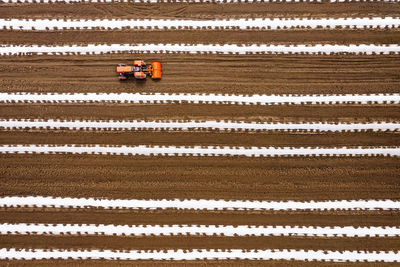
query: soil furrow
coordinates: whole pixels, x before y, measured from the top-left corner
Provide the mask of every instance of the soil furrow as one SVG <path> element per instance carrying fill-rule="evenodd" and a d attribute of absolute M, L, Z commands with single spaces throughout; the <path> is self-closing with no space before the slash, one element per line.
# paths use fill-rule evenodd
<path fill-rule="evenodd" d="M 278 249 L 343 250 L 356 250 L 377 251 L 390 249 L 391 250 L 400 250 L 400 238 L 313 238 L 291 237 L 204 237 L 200 236 L 196 237 L 191 236 L 173 237 L 169 236 L 163 237 L 127 237 L 93 236 L 8 236 L 0 235 L 0 241 L 2 247 L 19 248 L 32 248 L 75 249 L 130 249 L 148 250 L 155 249 L 259 249 Z"/>
<path fill-rule="evenodd" d="M 2 44 L 45 45 L 68 45 L 71 43 L 96 43 L 100 44 L 107 43 L 188 43 L 194 44 L 199 43 L 206 44 L 211 42 L 217 44 L 236 43 L 249 44 L 261 44 L 265 43 L 278 44 L 286 43 L 291 44 L 321 44 L 325 43 L 330 44 L 346 44 L 363 43 L 386 44 L 400 44 L 400 31 L 396 29 L 388 30 L 302 30 L 296 30 L 254 31 L 230 30 L 225 31 L 217 30 L 192 31 L 188 30 L 164 31 L 153 30 L 149 31 L 122 30 L 104 31 L 99 30 L 87 31 L 82 30 L 48 31 L 43 32 L 27 31 L 2 31 Z"/>
<path fill-rule="evenodd" d="M 0 172 L 3 179 L 0 189 L 3 195 L 81 196 L 94 196 L 116 198 L 160 199 L 167 198 L 241 199 L 306 200 L 353 199 L 369 199 L 384 198 L 397 199 L 400 188 L 398 158 L 346 158 L 330 159 L 296 158 L 276 160 L 271 158 L 259 159 L 227 158 L 175 157 L 135 157 L 50 155 L 2 155 L 2 165 Z M 306 166 L 285 165 L 289 162 L 294 162 Z M 280 166 L 272 166 L 279 162 Z"/>
<path fill-rule="evenodd" d="M 140 119 L 143 120 L 186 120 L 191 119 L 210 120 L 214 119 L 229 120 L 261 121 L 268 122 L 281 121 L 288 117 L 288 121 L 346 121 L 350 122 L 381 121 L 400 121 L 400 105 L 286 105 L 272 106 L 228 105 L 190 104 L 148 104 L 142 105 L 120 104 L 116 105 L 96 104 L 62 104 L 58 105 L 50 104 L 46 105 L 34 104 L 19 104 L 15 105 L 9 104 L 2 104 L 0 107 L 0 113 L 4 119 L 22 118 L 31 119 L 44 119 L 48 118 L 59 119 L 85 119 L 94 120 L 98 119 L 107 120 L 111 119 L 118 120 Z"/>
<path fill-rule="evenodd" d="M 3 4 L 0 8 L 0 12 L 3 18 L 87 18 L 104 18 L 137 19 L 142 18 L 163 19 L 161 18 L 202 19 L 233 18 L 278 17 L 339 17 L 380 16 L 397 16 L 400 12 L 400 6 L 396 3 L 387 3 L 383 2 L 377 3 L 368 2 L 364 3 L 357 3 L 352 3 L 269 3 L 247 3 L 225 4 L 201 3 L 197 4 L 179 3 L 159 3 L 155 4 L 108 3 L 65 4 L 61 3 L 43 4 L 22 4 L 18 5 L 10 4 Z"/>
<path fill-rule="evenodd" d="M 379 146 L 398 145 L 400 142 L 400 132 L 377 133 L 371 132 L 349 133 L 308 133 L 304 132 L 288 133 L 274 131 L 258 132 L 239 132 L 233 133 L 221 131 L 204 132 L 148 131 L 99 131 L 95 132 L 75 131 L 42 131 L 28 130 L 26 131 L 0 131 L 0 144 L 104 144 L 127 145 L 137 145 L 141 144 L 152 145 L 171 145 L 182 146 L 205 145 L 250 146 L 329 146 Z"/>
<path fill-rule="evenodd" d="M 168 225 L 176 224 L 219 225 L 231 224 L 232 225 L 266 225 L 317 226 L 399 226 L 400 220 L 399 212 L 395 211 L 282 211 L 203 211 L 181 210 L 168 209 L 164 210 L 108 210 L 88 208 L 84 209 L 30 208 L 0 208 L 0 223 L 18 223 L 22 222 L 39 223 L 73 223 L 131 225 L 135 224 Z"/>
<path fill-rule="evenodd" d="M 196 92 L 237 93 L 252 94 L 256 93 L 267 94 L 275 94 L 299 93 L 303 94 L 366 93 L 398 93 L 400 60 L 398 55 L 363 56 L 345 55 L 338 56 L 300 55 L 206 55 L 163 54 L 151 55 L 114 54 L 116 55 L 82 56 L 42 56 L 4 57 L 0 65 L 0 83 L 3 92 L 16 92 L 20 91 L 39 92 L 174 92 L 183 92 L 192 93 Z M 163 78 L 160 82 L 130 80 L 126 82 L 120 82 L 115 72 L 115 66 L 119 63 L 128 63 L 139 57 L 149 62 L 154 61 L 163 61 Z"/>

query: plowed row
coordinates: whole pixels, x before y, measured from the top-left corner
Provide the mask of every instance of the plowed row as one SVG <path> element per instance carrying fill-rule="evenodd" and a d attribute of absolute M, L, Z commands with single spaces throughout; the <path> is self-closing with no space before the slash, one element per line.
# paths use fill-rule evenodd
<path fill-rule="evenodd" d="M 120 83 L 115 74 L 115 65 L 122 62 L 127 63 L 133 58 L 131 54 L 88 56 L 42 56 L 20 57 L 5 57 L 0 64 L 0 75 L 3 91 L 12 92 L 28 91 L 33 92 L 143 92 L 240 93 L 249 94 L 259 93 L 270 94 L 276 93 L 281 94 L 289 93 L 300 94 L 365 93 L 385 93 L 398 92 L 398 86 L 400 79 L 398 72 L 400 65 L 399 56 L 394 55 L 366 56 L 353 56 L 349 55 L 337 56 L 312 56 L 254 55 L 248 56 L 230 55 L 169 55 L 165 54 L 151 55 L 137 55 L 137 57 L 145 57 L 147 61 L 162 61 L 164 77 L 160 82 L 149 81 L 145 82 L 131 80 L 125 83 Z M 23 79 L 20 78 L 23 71 Z"/>
<path fill-rule="evenodd" d="M 5 246 L 10 246 L 18 248 L 26 248 L 27 243 L 33 247 L 75 249 L 83 247 L 90 249 L 100 248 L 101 249 L 107 249 L 111 248 L 120 250 L 136 248 L 146 250 L 157 249 L 161 247 L 165 249 L 196 249 L 200 248 L 211 249 L 215 248 L 226 249 L 284 249 L 288 248 L 313 250 L 317 249 L 330 250 L 362 250 L 371 251 L 384 250 L 388 247 L 398 250 L 400 238 L 359 238 L 355 240 L 354 238 L 322 238 L 280 237 L 222 237 L 168 237 L 115 237 L 91 236 L 83 238 L 76 236 L 0 236 L 0 242 Z"/>
<path fill-rule="evenodd" d="M 108 43 L 120 43 L 122 39 L 126 43 L 183 43 L 194 44 L 198 43 L 205 44 L 211 43 L 220 44 L 232 43 L 253 44 L 262 44 L 266 43 L 275 44 L 345 44 L 364 43 L 387 44 L 400 44 L 400 31 L 396 29 L 389 30 L 385 29 L 371 30 L 350 30 L 346 29 L 338 30 L 333 29 L 328 31 L 322 30 L 307 30 L 298 29 L 289 31 L 279 30 L 265 32 L 257 31 L 231 30 L 226 31 L 216 30 L 203 30 L 199 31 L 181 30 L 170 31 L 158 30 L 147 31 L 143 30 L 129 30 L 103 31 L 99 30 L 87 31 L 83 30 L 47 31 L 42 32 L 2 31 L 2 44 L 14 44 L 29 45 L 33 44 L 46 45 L 67 45 L 73 43 L 80 44 L 84 44 L 88 42 L 97 44 Z"/>
<path fill-rule="evenodd" d="M 129 132 L 125 131 L 113 132 L 53 131 L 47 131 L 30 130 L 26 131 L 0 131 L 0 144 L 98 144 L 133 145 L 137 144 L 186 146 L 205 145 L 256 146 L 258 147 L 267 146 L 292 146 L 296 147 L 323 146 L 333 147 L 338 146 L 395 146 L 399 144 L 400 140 L 400 133 L 308 133 L 285 133 L 281 132 L 267 133 L 232 133 L 215 131 L 211 132 L 200 132 L 196 133 L 184 132 L 173 132 L 161 131 L 155 132 L 137 131 Z"/>
<path fill-rule="evenodd" d="M 56 18 L 120 18 L 129 19 L 150 18 L 154 19 L 173 18 L 212 19 L 219 18 L 245 18 L 262 17 L 266 18 L 279 17 L 333 17 L 340 17 L 371 16 L 375 15 L 382 16 L 397 16 L 400 12 L 400 6 L 396 3 L 384 3 L 343 3 L 339 4 L 323 3 L 292 3 L 288 4 L 278 3 L 253 3 L 249 4 L 245 3 L 238 4 L 218 5 L 210 3 L 192 4 L 183 3 L 135 4 L 112 3 L 106 4 L 67 4 L 57 3 L 45 5 L 41 4 L 25 4 L 21 5 L 3 4 L 0 8 L 0 12 L 3 18 L 47 18 L 51 19 Z"/>
<path fill-rule="evenodd" d="M 243 199 L 309 200 L 364 199 L 398 199 L 398 158 L 371 158 L 305 159 L 297 158 L 287 159 L 223 158 L 179 157 L 172 158 L 166 157 L 134 157 L 108 156 L 100 156 L 24 155 L 1 155 L 4 168 L 2 172 L 5 178 L 0 186 L 1 192 L 7 192 L 6 195 L 37 195 L 86 197 L 93 196 L 115 198 L 161 199 L 166 198 Z"/>
<path fill-rule="evenodd" d="M 289 121 L 297 122 L 304 121 L 362 122 L 369 121 L 400 121 L 399 105 L 295 105 L 261 106 L 190 104 L 153 104 L 139 105 L 121 104 L 117 105 L 95 104 L 62 104 L 58 105 L 50 104 L 18 104 L 14 105 L 10 104 L 2 104 L 0 108 L 3 118 L 51 119 L 103 119 L 130 120 L 134 119 L 151 120 L 184 120 L 188 119 L 209 120 L 215 119 L 226 120 L 235 120 L 276 122 Z"/>

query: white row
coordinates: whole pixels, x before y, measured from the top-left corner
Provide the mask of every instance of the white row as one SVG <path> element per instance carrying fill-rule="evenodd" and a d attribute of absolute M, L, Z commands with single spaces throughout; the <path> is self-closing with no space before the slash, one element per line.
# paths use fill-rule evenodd
<path fill-rule="evenodd" d="M 49 54 L 60 55 L 83 54 L 121 53 L 178 53 L 201 54 L 256 54 L 260 53 L 275 54 L 336 54 L 341 53 L 364 54 L 396 54 L 400 53 L 400 45 L 396 44 L 390 44 L 386 45 L 378 44 L 352 44 L 348 45 L 326 44 L 298 45 L 278 45 L 260 44 L 258 45 L 232 44 L 152 44 L 99 44 L 77 45 L 54 46 L 38 45 L 0 45 L 0 55 L 26 55 L 35 54 L 40 55 Z"/>
<path fill-rule="evenodd" d="M 123 145 L 119 146 L 103 145 L 78 145 L 74 144 L 66 145 L 40 145 L 33 144 L 29 145 L 0 145 L 0 154 L 7 154 L 11 153 L 22 154 L 53 154 L 57 153 L 109 155 L 154 156 L 208 156 L 212 157 L 227 156 L 262 157 L 280 157 L 303 156 L 333 157 L 338 156 L 400 156 L 400 147 L 334 147 L 330 148 L 314 147 L 240 147 L 218 146 L 194 146 L 190 147 L 182 146 L 155 146 L 145 145 L 129 146 Z"/>
<path fill-rule="evenodd" d="M 139 20 L 125 19 L 98 19 L 94 20 L 84 19 L 66 19 L 62 20 L 54 19 L 0 19 L 0 28 L 10 30 L 37 30 L 41 31 L 48 30 L 68 30 L 72 29 L 87 30 L 102 28 L 109 29 L 122 29 L 126 28 L 137 29 L 161 29 L 168 30 L 184 28 L 195 29 L 218 29 L 222 28 L 227 29 L 231 28 L 244 30 L 257 29 L 265 30 L 288 29 L 303 28 L 314 29 L 318 28 L 329 29 L 333 29 L 339 27 L 348 27 L 360 29 L 367 28 L 396 28 L 400 26 L 400 17 L 364 17 L 360 18 L 273 18 L 237 19 L 195 20 L 169 19 L 143 19 Z"/>
<path fill-rule="evenodd" d="M 21 103 L 25 102 L 34 103 L 93 103 L 97 102 L 138 104 L 143 103 L 192 103 L 197 104 L 201 103 L 210 104 L 227 104 L 250 105 L 269 105 L 292 104 L 370 104 L 400 104 L 400 93 L 384 94 L 356 94 L 310 95 L 296 95 L 292 94 L 284 95 L 260 95 L 256 94 L 252 95 L 219 94 L 181 93 L 156 93 L 152 94 L 140 93 L 0 93 L 0 103 Z"/>
<path fill-rule="evenodd" d="M 12 224 L 4 223 L 0 225 L 0 235 L 57 235 L 63 234 L 78 235 L 129 235 L 134 236 L 187 235 L 205 235 L 210 236 L 214 235 L 231 236 L 286 236 L 327 237 L 400 237 L 400 227 L 355 227 L 351 226 L 339 227 L 318 227 L 296 226 L 263 226 L 241 225 L 236 226 L 228 225 L 107 225 L 101 224 L 97 225 L 91 224 L 34 224 L 24 223 Z"/>
<path fill-rule="evenodd" d="M 359 123 L 335 123 L 317 122 L 295 123 L 265 123 L 237 121 L 218 121 L 214 120 L 202 121 L 145 121 L 141 120 L 123 121 L 110 120 L 106 121 L 70 120 L 41 120 L 37 119 L 33 120 L 25 119 L 0 119 L 0 128 L 9 129 L 57 129 L 80 130 L 180 130 L 182 131 L 208 129 L 208 130 L 245 131 L 275 131 L 307 131 L 324 132 L 331 131 L 335 132 L 342 131 L 351 132 L 371 130 L 372 131 L 400 131 L 400 122 L 381 122 Z"/>
<path fill-rule="evenodd" d="M 30 196 L 25 197 L 17 196 L 5 196 L 0 198 L 0 207 L 17 207 L 21 206 L 34 207 L 76 208 L 93 208 L 116 209 L 182 209 L 205 210 L 273 210 L 277 211 L 290 210 L 400 210 L 400 201 L 387 199 L 383 200 L 340 200 L 318 201 L 270 201 L 230 200 L 182 199 L 165 200 L 167 199 L 155 200 L 123 199 L 87 198 L 81 198 Z"/>
<path fill-rule="evenodd" d="M 313 2 L 320 3 L 324 1 L 320 0 L 171 0 L 173 1 L 167 0 L 2 0 L 0 2 L 7 3 L 172 3 L 170 2 L 177 3 L 263 3 L 286 3 Z M 400 0 L 329 0 L 330 3 L 349 2 L 399 2 Z"/>
<path fill-rule="evenodd" d="M 287 260 L 310 261 L 325 261 L 344 262 L 348 261 L 353 262 L 357 261 L 378 262 L 400 262 L 400 253 L 397 251 L 374 251 L 370 252 L 362 251 L 353 251 L 301 250 L 289 250 L 285 249 L 281 250 L 243 250 L 239 249 L 219 250 L 211 249 L 179 250 L 163 250 L 159 251 L 139 250 L 122 251 L 114 250 L 67 250 L 53 249 L 49 250 L 37 249 L 6 249 L 4 248 L 0 250 L 0 259 L 15 259 L 19 260 L 46 259 L 94 259 L 117 260 L 213 260 L 223 260 L 227 259 L 238 260 Z"/>

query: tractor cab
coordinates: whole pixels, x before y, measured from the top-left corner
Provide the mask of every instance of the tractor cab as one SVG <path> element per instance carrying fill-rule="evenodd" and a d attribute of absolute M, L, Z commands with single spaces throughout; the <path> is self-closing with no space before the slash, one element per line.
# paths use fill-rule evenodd
<path fill-rule="evenodd" d="M 119 79 L 122 80 L 126 80 L 129 78 L 128 77 L 132 76 L 137 79 L 141 80 L 146 79 L 147 75 L 149 75 L 154 79 L 161 79 L 161 63 L 159 62 L 152 62 L 152 64 L 148 66 L 146 64 L 143 60 L 134 60 L 133 65 L 134 66 L 127 66 L 124 64 L 119 64 L 117 67 L 117 72 L 119 75 Z"/>

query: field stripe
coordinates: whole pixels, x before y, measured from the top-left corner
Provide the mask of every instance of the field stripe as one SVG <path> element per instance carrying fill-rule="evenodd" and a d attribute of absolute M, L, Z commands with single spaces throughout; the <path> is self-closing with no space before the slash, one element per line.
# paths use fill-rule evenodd
<path fill-rule="evenodd" d="M 146 145 L 130 146 L 120 145 L 122 146 L 98 145 L 77 145 L 73 144 L 65 145 L 40 145 L 33 144 L 29 145 L 0 145 L 0 153 L 7 154 L 11 153 L 20 154 L 52 154 L 59 153 L 84 154 L 113 155 L 124 155 L 135 156 L 139 155 L 148 156 L 207 156 L 216 157 L 223 156 L 268 157 L 293 156 L 316 156 L 320 157 L 351 156 L 400 156 L 400 147 L 375 147 L 371 148 L 357 147 L 352 148 L 344 147 L 323 148 L 319 147 L 239 147 L 217 146 L 195 146 L 191 147 L 175 146 L 152 146 Z"/>
<path fill-rule="evenodd" d="M 29 249 L 18 250 L 13 248 L 7 249 L 0 249 L 0 259 L 48 259 L 52 258 L 59 259 L 96 259 L 119 260 L 187 260 L 209 259 L 213 260 L 236 259 L 265 260 L 298 260 L 303 261 L 307 260 L 343 262 L 348 261 L 352 262 L 359 261 L 378 262 L 376 261 L 389 262 L 400 262 L 400 255 L 398 251 L 375 251 L 371 252 L 359 251 L 333 251 L 319 250 L 315 251 L 311 250 L 249 250 L 234 249 L 226 250 L 203 249 L 187 250 L 165 250 L 159 251 L 137 250 L 124 251 L 106 250 L 67 250 L 53 249 L 49 250 L 37 249 L 33 250 Z"/>
<path fill-rule="evenodd" d="M 209 210 L 268 210 L 272 211 L 295 210 L 391 210 L 400 210 L 400 201 L 387 199 L 381 200 L 340 200 L 318 201 L 271 201 L 229 200 L 183 199 L 165 200 L 167 199 L 157 200 L 121 199 L 87 198 L 70 198 L 35 196 L 6 196 L 0 198 L 0 206 L 7 207 L 18 207 L 22 206 L 33 207 L 77 208 L 93 208 L 116 209 L 178 209 Z"/>
<path fill-rule="evenodd" d="M 295 94 L 281 95 L 257 95 L 211 94 L 157 93 L 152 94 L 140 93 L 0 93 L 0 103 L 54 103 L 58 104 L 67 103 L 94 103 L 98 102 L 115 103 L 127 103 L 134 104 L 149 103 L 153 104 L 166 103 L 183 103 L 206 104 L 228 104 L 251 105 L 269 105 L 292 104 L 400 104 L 400 93 L 384 94 L 343 94 L 321 95 L 299 95 Z"/>
<path fill-rule="evenodd" d="M 322 227 L 292 226 L 266 226 L 244 225 L 233 226 L 231 225 L 131 225 L 77 224 L 36 224 L 24 223 L 12 224 L 4 223 L 0 225 L 0 234 L 5 235 L 41 235 L 45 234 L 50 235 L 112 235 L 148 236 L 173 235 L 205 235 L 210 236 L 214 235 L 231 236 L 294 236 L 319 237 L 400 237 L 400 227 L 354 227 L 350 226 L 340 227 Z"/>
<path fill-rule="evenodd" d="M 167 3 L 172 3 L 167 0 L 2 0 L 0 2 L 7 3 L 35 3 L 39 4 L 54 3 L 107 3 Z M 173 3 L 216 3 L 220 4 L 229 3 L 299 3 L 300 0 L 242 0 L 174 0 Z M 395 3 L 400 1 L 400 0 L 329 0 L 330 3 L 355 2 L 386 2 L 388 3 L 393 2 Z M 324 0 L 304 0 L 301 2 L 312 3 L 320 3 Z"/>
<path fill-rule="evenodd" d="M 20 55 L 35 54 L 40 55 L 49 54 L 60 55 L 83 54 L 121 53 L 160 53 L 164 54 L 169 53 L 210 54 L 258 54 L 256 53 L 267 54 L 339 54 L 343 53 L 360 54 L 396 54 L 400 53 L 400 45 L 396 44 L 379 45 L 375 44 L 360 44 L 340 45 L 324 44 L 302 45 L 283 45 L 255 44 L 249 45 L 239 44 L 152 44 L 96 44 L 63 46 L 15 45 L 4 45 L 0 46 L 0 55 Z"/>
<path fill-rule="evenodd" d="M 396 28 L 400 26 L 400 17 L 360 17 L 356 18 L 291 18 L 287 19 L 277 18 L 234 19 L 212 20 L 193 20 L 171 19 L 143 19 L 139 20 L 121 19 L 105 19 L 101 20 L 73 19 L 66 19 L 62 20 L 54 19 L 0 19 L 0 28 L 10 30 L 37 30 L 41 31 L 52 30 L 88 30 L 102 28 L 111 30 L 131 28 L 129 29 L 164 30 L 172 30 L 182 28 L 187 28 L 191 30 L 212 29 L 229 29 L 252 30 L 257 29 L 261 30 L 292 29 L 301 28 L 314 29 L 318 28 L 327 29 L 333 29 L 339 27 L 345 28 L 347 27 L 359 29 L 370 28 Z"/>
<path fill-rule="evenodd" d="M 341 131 L 350 132 L 367 131 L 365 130 L 378 131 L 396 131 L 400 130 L 400 122 L 382 122 L 360 123 L 333 123 L 319 122 L 297 123 L 267 123 L 236 121 L 218 121 L 214 120 L 202 121 L 145 121 L 141 120 L 123 121 L 116 121 L 112 120 L 102 121 L 76 120 L 45 120 L 37 119 L 33 120 L 25 119 L 9 119 L 11 120 L 0 119 L 0 128 L 9 129 L 45 129 L 92 130 L 179 130 L 183 131 L 208 129 L 209 130 L 243 131 L 247 130 L 252 131 L 290 131 L 294 130 L 299 131 L 324 132 L 331 131 L 336 132 Z"/>

